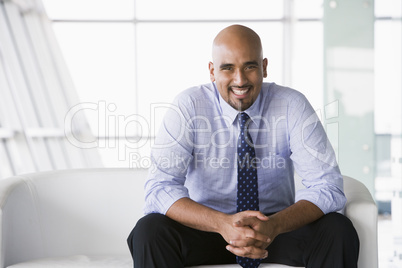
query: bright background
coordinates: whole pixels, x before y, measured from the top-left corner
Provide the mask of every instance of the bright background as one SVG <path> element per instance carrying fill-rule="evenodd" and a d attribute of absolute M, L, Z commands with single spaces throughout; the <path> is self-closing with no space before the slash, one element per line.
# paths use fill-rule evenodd
<path fill-rule="evenodd" d="M 380 267 L 402 267 L 402 115 L 402 5 L 400 0 L 172 0 L 11 0 L 2 2 L 0 15 L 0 42 L 0 177 L 26 172 L 86 166 L 125 167 L 148 167 L 150 149 L 163 115 L 164 108 L 181 91 L 192 86 L 209 82 L 208 63 L 211 59 L 211 43 L 216 34 L 224 27 L 236 23 L 251 27 L 261 36 L 265 56 L 269 61 L 267 81 L 292 87 L 304 93 L 322 118 L 325 127 L 338 156 L 341 170 L 365 183 L 377 202 L 381 216 L 379 221 Z M 55 81 L 49 81 L 49 77 L 60 76 L 60 80 L 67 81 L 62 75 L 71 74 L 73 84 L 64 84 L 64 96 L 77 94 L 80 103 L 85 107 L 85 115 L 96 145 L 96 155 L 86 156 L 86 162 L 71 156 L 85 150 L 77 146 L 70 148 L 65 139 L 65 131 L 56 119 L 64 118 L 68 106 L 59 107 L 63 101 L 55 92 Z M 62 73 L 56 74 L 52 68 L 43 68 L 41 76 L 35 77 L 36 63 L 47 54 L 42 50 L 38 57 L 27 62 L 28 51 L 37 51 L 40 47 L 38 27 L 30 22 L 30 3 L 43 3 L 53 33 L 67 67 Z M 42 83 L 48 87 L 48 94 L 41 95 L 37 85 Z M 15 24 L 19 15 L 27 17 L 25 26 Z M 363 30 L 348 37 L 348 29 L 355 29 L 361 24 Z M 23 12 L 12 9 L 9 2 L 16 2 Z M 352 18 L 348 17 L 348 7 L 357 11 Z M 6 35 L 6 23 L 14 35 Z M 18 70 L 18 60 L 27 71 Z M 17 49 L 6 45 L 20 43 Z M 391 204 L 399 204 L 391 212 Z M 50 67 L 53 58 L 46 58 Z M 333 15 L 342 9 L 343 15 Z M 15 50 L 22 55 L 10 53 Z M 23 34 L 29 35 L 26 41 Z M 85 120 L 78 121 L 85 125 Z"/>

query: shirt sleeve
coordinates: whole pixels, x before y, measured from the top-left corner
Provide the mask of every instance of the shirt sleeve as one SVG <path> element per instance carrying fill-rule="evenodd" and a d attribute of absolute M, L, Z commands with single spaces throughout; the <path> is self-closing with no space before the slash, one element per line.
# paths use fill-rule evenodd
<path fill-rule="evenodd" d="M 337 163 L 335 154 L 322 125 L 316 113 L 306 98 L 301 93 L 298 98 L 294 98 L 289 107 L 288 114 L 289 118 L 288 123 L 288 127 L 290 135 L 290 140 L 291 158 L 293 162 L 296 173 L 302 178 L 302 183 L 306 188 L 296 192 L 295 201 L 304 200 L 310 201 L 321 209 L 325 214 L 343 209 L 346 202 L 346 198 L 343 191 L 343 178 L 341 174 Z"/>
<path fill-rule="evenodd" d="M 167 111 L 162 124 L 160 128 L 153 147 L 151 151 L 151 165 L 145 185 L 145 203 L 144 214 L 155 213 L 165 214 L 172 204 L 183 197 L 189 197 L 188 189 L 184 186 L 188 167 L 192 160 L 192 133 L 189 129 L 188 120 L 186 120 L 190 115 L 186 112 L 190 110 L 182 103 L 177 98 Z"/>

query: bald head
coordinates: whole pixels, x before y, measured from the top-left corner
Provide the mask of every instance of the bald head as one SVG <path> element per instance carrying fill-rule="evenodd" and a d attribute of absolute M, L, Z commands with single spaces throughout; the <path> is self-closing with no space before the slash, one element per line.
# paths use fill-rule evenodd
<path fill-rule="evenodd" d="M 259 52 L 262 59 L 263 56 L 262 53 L 262 49 L 261 40 L 257 33 L 251 29 L 247 27 L 240 25 L 232 25 L 219 32 L 215 38 L 213 43 L 212 54 L 212 58 L 215 59 L 221 48 L 228 49 L 237 49 L 240 47 L 251 49 Z"/>

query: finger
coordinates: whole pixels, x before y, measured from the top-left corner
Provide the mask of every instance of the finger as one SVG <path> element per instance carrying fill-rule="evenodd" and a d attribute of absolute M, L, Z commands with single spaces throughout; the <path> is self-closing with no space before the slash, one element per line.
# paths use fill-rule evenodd
<path fill-rule="evenodd" d="M 242 234 L 242 240 L 247 239 L 251 239 L 255 240 L 260 241 L 263 243 L 270 243 L 272 240 L 268 235 L 261 233 L 253 229 L 248 226 L 242 227 L 244 226 L 240 225 L 236 228 L 238 228 L 241 230 Z M 241 239 L 237 239 L 235 240 L 239 240 Z"/>
<path fill-rule="evenodd" d="M 264 220 L 261 220 L 261 219 L 254 216 L 250 217 L 243 218 L 233 223 L 234 226 L 237 227 L 246 226 L 250 226 L 252 227 L 259 224 L 263 221 L 268 221 L 269 219 L 268 217 L 264 216 L 265 217 Z"/>
<path fill-rule="evenodd" d="M 271 243 L 259 241 L 254 239 L 244 239 L 242 240 L 233 240 L 229 241 L 229 244 L 235 247 L 246 247 L 251 246 L 262 249 L 266 249 L 269 245 Z"/>
<path fill-rule="evenodd" d="M 245 236 L 246 238 L 250 238 L 255 240 L 260 241 L 264 243 L 269 243 L 271 242 L 271 238 L 267 235 L 259 232 L 251 228 L 245 228 Z"/>
<path fill-rule="evenodd" d="M 249 218 L 245 218 L 237 221 L 232 224 L 236 227 L 251 226 L 252 226 L 257 223 L 258 219 L 255 217 L 247 217 Z"/>
<path fill-rule="evenodd" d="M 245 216 L 248 217 L 256 217 L 260 220 L 262 221 L 266 221 L 270 218 L 269 217 L 259 211 L 253 211 L 247 210 L 249 211 L 244 211 Z"/>
<path fill-rule="evenodd" d="M 262 243 L 253 239 L 247 238 L 249 239 L 236 240 L 232 240 L 228 243 L 231 245 L 235 247 L 242 247 L 255 246 L 257 247 L 262 246 Z"/>
<path fill-rule="evenodd" d="M 269 251 L 250 246 L 248 247 L 235 247 L 231 245 L 229 245 L 225 248 L 229 251 L 237 256 L 250 258 L 255 259 L 264 259 L 268 257 L 268 252 Z"/>

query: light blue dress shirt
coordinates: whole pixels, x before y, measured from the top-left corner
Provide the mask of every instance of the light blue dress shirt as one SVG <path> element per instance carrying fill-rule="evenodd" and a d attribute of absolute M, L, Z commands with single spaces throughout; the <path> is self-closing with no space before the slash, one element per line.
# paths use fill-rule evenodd
<path fill-rule="evenodd" d="M 225 213 L 236 214 L 237 180 L 237 141 L 239 133 L 238 112 L 222 99 L 214 83 L 211 83 L 188 89 L 177 96 L 171 107 L 167 112 L 151 152 L 152 165 L 145 186 L 145 214 L 158 213 L 165 214 L 172 204 L 183 197 L 188 197 L 199 203 Z M 261 92 L 252 106 L 245 111 L 253 121 L 248 127 L 256 150 L 258 177 L 258 184 L 260 211 L 267 214 L 282 210 L 299 200 L 306 200 L 315 204 L 325 213 L 341 210 L 346 201 L 343 191 L 343 180 L 337 164 L 334 152 L 329 142 L 323 127 L 315 112 L 303 94 L 297 91 L 271 83 L 263 83 Z M 294 171 L 300 176 L 305 188 L 295 193 Z"/>

